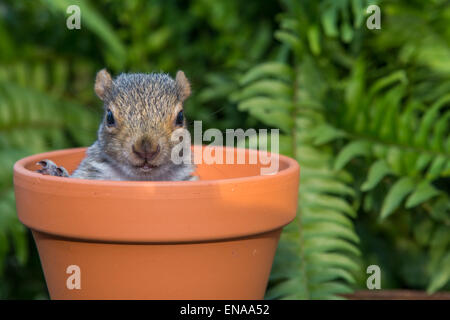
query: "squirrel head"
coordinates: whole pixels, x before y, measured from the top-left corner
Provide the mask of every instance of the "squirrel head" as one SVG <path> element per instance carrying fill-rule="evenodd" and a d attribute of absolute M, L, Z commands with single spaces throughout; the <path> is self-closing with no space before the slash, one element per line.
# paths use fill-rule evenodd
<path fill-rule="evenodd" d="M 95 92 L 104 104 L 104 116 L 98 132 L 98 143 L 108 159 L 123 169 L 129 174 L 138 176 L 148 174 L 170 161 L 172 148 L 177 144 L 170 139 L 175 129 L 186 128 L 186 123 L 183 112 L 183 103 L 190 94 L 190 85 L 183 71 L 177 71 L 175 80 L 166 74 L 158 73 L 144 74 L 140 73 L 130 74 L 122 74 L 113 80 L 107 71 L 103 69 L 96 75 Z"/>

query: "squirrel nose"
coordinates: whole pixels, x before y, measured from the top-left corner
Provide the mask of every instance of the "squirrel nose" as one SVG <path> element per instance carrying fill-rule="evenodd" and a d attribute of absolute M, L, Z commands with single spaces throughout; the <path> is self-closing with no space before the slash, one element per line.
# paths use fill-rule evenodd
<path fill-rule="evenodd" d="M 152 148 L 151 142 L 145 141 L 141 143 L 141 147 L 137 149 L 135 145 L 133 145 L 132 149 L 135 154 L 140 158 L 147 161 L 151 161 L 152 160 L 159 154 L 160 151 L 160 147 L 159 143 L 156 147 L 157 148 Z"/>

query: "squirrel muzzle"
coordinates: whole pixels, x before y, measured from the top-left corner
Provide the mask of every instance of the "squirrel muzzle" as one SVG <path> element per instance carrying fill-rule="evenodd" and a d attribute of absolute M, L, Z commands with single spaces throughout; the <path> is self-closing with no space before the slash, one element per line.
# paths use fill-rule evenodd
<path fill-rule="evenodd" d="M 143 160 L 144 160 L 145 163 L 150 162 L 156 158 L 160 152 L 161 148 L 159 144 L 155 144 L 151 142 L 147 139 L 143 139 L 133 145 L 132 148 L 133 153 L 139 158 Z"/>

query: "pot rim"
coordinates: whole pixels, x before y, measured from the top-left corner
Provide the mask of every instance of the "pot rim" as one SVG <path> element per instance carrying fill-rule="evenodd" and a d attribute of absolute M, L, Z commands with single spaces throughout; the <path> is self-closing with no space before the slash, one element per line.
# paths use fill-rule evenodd
<path fill-rule="evenodd" d="M 69 156 L 84 152 L 85 148 L 74 148 L 38 154 L 18 160 L 14 167 L 14 183 L 18 216 L 20 221 L 33 230 L 66 238 L 105 242 L 175 243 L 213 241 L 244 237 L 267 232 L 284 227 L 296 217 L 300 166 L 295 160 L 279 154 L 280 169 L 273 175 L 255 175 L 243 177 L 211 180 L 185 181 L 115 181 L 79 179 L 47 176 L 30 170 L 25 167 L 42 159 L 63 156 Z M 245 149 L 247 153 L 260 151 Z"/>

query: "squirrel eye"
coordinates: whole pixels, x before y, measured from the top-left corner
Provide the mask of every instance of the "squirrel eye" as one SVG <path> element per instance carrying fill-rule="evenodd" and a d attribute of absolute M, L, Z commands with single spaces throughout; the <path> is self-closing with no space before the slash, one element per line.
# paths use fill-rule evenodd
<path fill-rule="evenodd" d="M 107 113 L 106 117 L 106 121 L 108 126 L 113 126 L 115 124 L 115 120 L 112 112 L 110 111 L 112 110 L 108 110 Z"/>
<path fill-rule="evenodd" d="M 182 126 L 183 124 L 184 117 L 183 114 L 183 110 L 181 110 L 178 114 L 176 118 L 175 124 L 178 126 Z"/>

